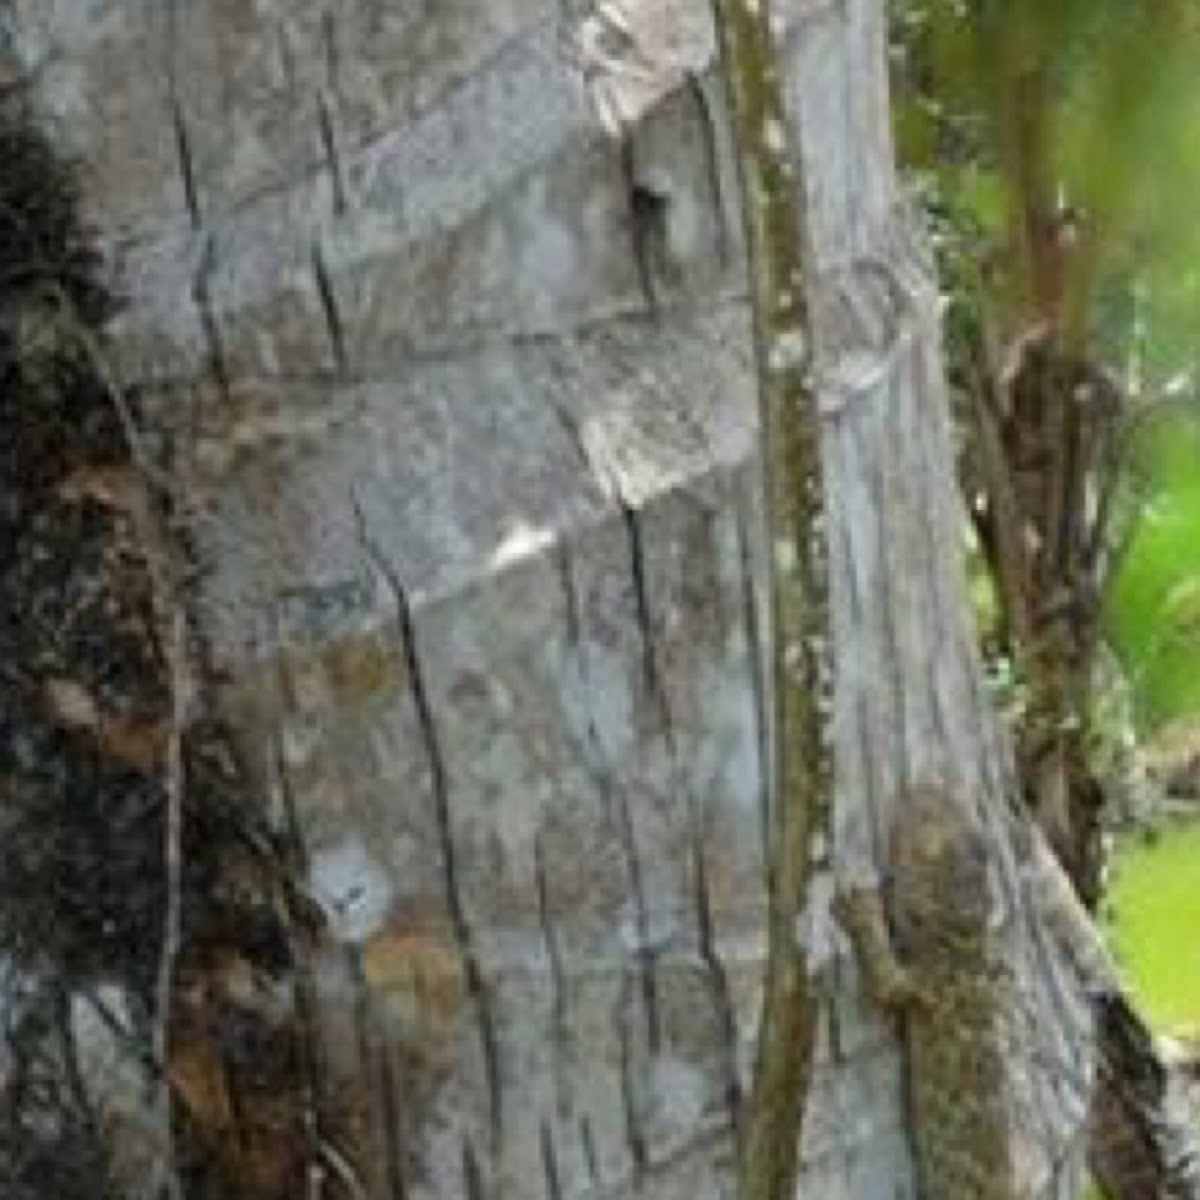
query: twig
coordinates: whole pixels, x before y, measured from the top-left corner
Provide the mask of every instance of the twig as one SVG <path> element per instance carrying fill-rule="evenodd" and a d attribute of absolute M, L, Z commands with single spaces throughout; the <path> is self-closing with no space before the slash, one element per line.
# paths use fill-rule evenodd
<path fill-rule="evenodd" d="M 171 1011 L 176 962 L 180 947 L 182 915 L 182 817 L 184 782 L 183 736 L 191 706 L 191 682 L 187 659 L 187 623 L 182 607 L 172 613 L 167 659 L 170 673 L 171 701 L 171 725 L 166 756 L 164 787 L 166 804 L 163 848 L 165 883 L 165 900 L 161 944 L 156 984 L 153 1052 L 155 1061 L 165 1066 L 168 1061 Z M 174 1161 L 172 1118 L 172 1093 L 168 1071 L 163 1069 L 156 1082 L 156 1111 L 162 1148 L 158 1179 L 154 1186 L 155 1193 L 171 1200 L 184 1200 Z"/>

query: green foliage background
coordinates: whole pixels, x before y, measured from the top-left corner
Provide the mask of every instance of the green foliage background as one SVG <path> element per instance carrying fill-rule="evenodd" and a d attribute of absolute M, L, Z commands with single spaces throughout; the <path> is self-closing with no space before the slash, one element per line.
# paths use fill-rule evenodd
<path fill-rule="evenodd" d="M 1126 443 L 1123 527 L 1135 521 L 1106 600 L 1107 629 L 1133 684 L 1138 721 L 1145 733 L 1200 710 L 1200 261 L 1200 0 L 919 0 L 893 6 L 896 142 L 930 216 L 943 284 L 949 294 L 948 337 L 953 375 L 957 347 L 986 320 L 1019 329 L 1023 280 L 1017 252 L 1022 206 L 1039 187 L 1081 217 L 1081 239 L 1068 283 L 1087 355 L 1113 369 L 1134 394 Z"/>
<path fill-rule="evenodd" d="M 1140 723 L 1147 734 L 1180 717 L 1200 716 L 1200 420 L 1192 413 L 1175 411 L 1151 421 L 1137 438 L 1135 471 L 1145 482 L 1130 502 L 1140 509 L 1134 535 L 1108 598 L 1109 631 L 1133 683 Z"/>

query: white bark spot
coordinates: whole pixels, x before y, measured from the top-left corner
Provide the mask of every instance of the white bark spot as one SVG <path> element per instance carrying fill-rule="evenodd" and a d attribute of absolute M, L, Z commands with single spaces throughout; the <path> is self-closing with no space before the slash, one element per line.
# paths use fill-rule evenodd
<path fill-rule="evenodd" d="M 350 838 L 337 845 L 314 854 L 310 870 L 312 893 L 328 917 L 335 936 L 347 942 L 361 942 L 382 925 L 392 899 L 392 887 L 383 869 L 371 859 L 362 843 L 356 838 Z"/>
<path fill-rule="evenodd" d="M 785 331 L 776 336 L 769 351 L 768 362 L 770 369 L 775 372 L 787 371 L 801 365 L 804 361 L 806 346 L 805 339 L 799 330 L 794 329 Z"/>
<path fill-rule="evenodd" d="M 779 539 L 774 546 L 774 557 L 777 570 L 784 575 L 790 575 L 796 568 L 798 560 L 797 548 L 793 541 L 786 539 Z"/>
<path fill-rule="evenodd" d="M 783 665 L 787 671 L 798 671 L 802 668 L 805 658 L 803 645 L 793 642 L 786 646 L 783 656 Z"/>
<path fill-rule="evenodd" d="M 769 117 L 764 128 L 764 144 L 769 153 L 776 158 L 783 158 L 787 145 L 786 132 L 781 121 L 775 117 Z"/>
<path fill-rule="evenodd" d="M 512 566 L 547 551 L 554 541 L 554 532 L 550 529 L 537 527 L 519 519 L 493 552 L 489 564 L 489 570 L 497 570 Z"/>

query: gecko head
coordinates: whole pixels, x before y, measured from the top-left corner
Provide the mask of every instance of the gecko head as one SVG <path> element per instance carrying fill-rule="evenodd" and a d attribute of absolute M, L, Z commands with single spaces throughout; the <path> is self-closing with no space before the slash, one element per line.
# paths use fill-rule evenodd
<path fill-rule="evenodd" d="M 895 871 L 907 881 L 901 891 L 909 896 L 905 907 L 915 907 L 914 915 L 922 922 L 933 921 L 939 928 L 969 930 L 981 928 L 986 922 L 990 908 L 989 868 L 990 852 L 987 835 L 973 813 L 968 812 L 957 796 L 943 786 L 927 785 L 915 790 L 897 831 L 893 862 Z"/>
<path fill-rule="evenodd" d="M 989 908 L 989 854 L 986 838 L 981 830 L 972 829 L 946 841 L 939 865 L 939 881 L 946 901 L 953 904 L 957 912 L 968 919 L 979 920 L 985 919 Z"/>

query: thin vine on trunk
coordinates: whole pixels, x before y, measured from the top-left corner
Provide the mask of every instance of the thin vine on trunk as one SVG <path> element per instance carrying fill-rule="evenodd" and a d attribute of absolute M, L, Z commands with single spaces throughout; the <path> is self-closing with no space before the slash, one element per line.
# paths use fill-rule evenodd
<path fill-rule="evenodd" d="M 767 967 L 754 1084 L 745 1118 L 740 1181 L 743 1200 L 778 1200 L 795 1195 L 799 1132 L 810 1081 L 817 1012 L 815 993 L 795 930 L 819 843 L 828 844 L 832 771 L 826 718 L 831 690 L 828 626 L 828 580 L 818 412 L 811 370 L 812 337 L 805 295 L 802 183 L 788 136 L 770 7 L 766 0 L 714 0 L 714 14 L 737 151 L 753 308 L 768 529 L 772 706 L 770 900 Z"/>

